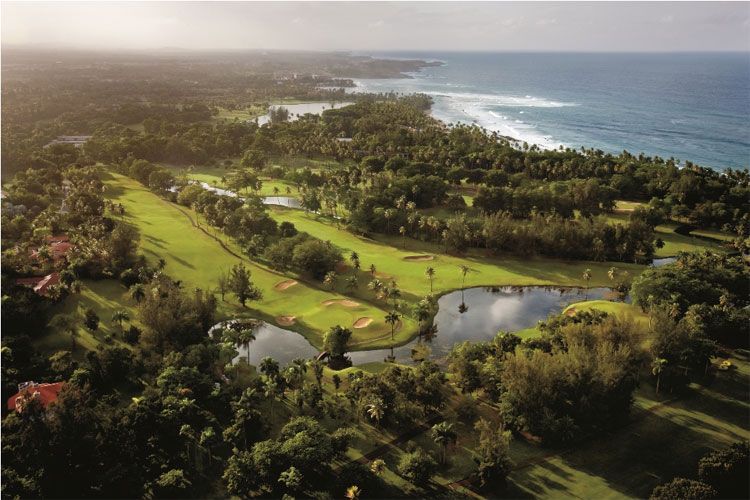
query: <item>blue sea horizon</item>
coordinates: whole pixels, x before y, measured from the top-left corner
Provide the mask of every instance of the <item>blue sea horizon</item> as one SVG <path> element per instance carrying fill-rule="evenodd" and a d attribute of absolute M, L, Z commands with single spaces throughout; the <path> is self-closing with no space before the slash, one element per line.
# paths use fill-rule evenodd
<path fill-rule="evenodd" d="M 447 122 L 474 123 L 505 136 L 544 147 L 594 148 L 613 153 L 624 151 L 687 161 L 719 170 L 727 168 L 741 169 L 750 167 L 750 52 L 605 53 L 591 52 L 444 52 L 411 51 L 368 53 L 376 57 L 419 59 L 444 62 L 441 66 L 428 67 L 399 79 L 355 79 L 359 91 L 381 92 L 424 93 L 434 97 L 433 116 Z"/>

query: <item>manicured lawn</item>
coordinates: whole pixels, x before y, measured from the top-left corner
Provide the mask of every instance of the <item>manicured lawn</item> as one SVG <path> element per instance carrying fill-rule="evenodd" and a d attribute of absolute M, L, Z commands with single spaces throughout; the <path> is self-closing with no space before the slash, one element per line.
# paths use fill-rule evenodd
<path fill-rule="evenodd" d="M 291 328 L 302 333 L 317 347 L 321 347 L 324 332 L 336 324 L 351 327 L 358 318 L 371 317 L 374 321 L 368 327 L 354 330 L 352 344 L 355 348 L 359 342 L 366 342 L 367 348 L 386 347 L 390 345 L 390 328 L 384 321 L 386 311 L 363 301 L 356 307 L 345 307 L 338 305 L 323 305 L 327 300 L 344 300 L 345 296 L 327 291 L 303 281 L 284 290 L 277 290 L 275 286 L 291 277 L 249 261 L 246 257 L 238 258 L 220 246 L 218 242 L 193 225 L 194 215 L 186 209 L 163 200 L 132 179 L 113 173 L 105 179 L 107 189 L 106 196 L 124 205 L 126 210 L 125 221 L 134 224 L 141 232 L 141 251 L 153 262 L 163 257 L 167 264 L 165 270 L 170 276 L 192 286 L 213 290 L 219 273 L 241 262 L 252 272 L 253 279 L 265 294 L 263 300 L 249 304 L 244 310 L 229 295 L 226 302 L 220 302 L 220 317 L 256 316 L 277 324 L 278 316 L 296 316 L 296 324 Z M 415 332 L 416 324 L 409 318 L 405 318 L 403 327 L 396 332 L 396 342 L 404 342 Z M 237 255 L 242 255 L 241 249 L 213 230 L 209 230 Z"/>
<path fill-rule="evenodd" d="M 628 303 L 603 300 L 591 300 L 575 303 L 570 305 L 564 309 L 563 314 L 569 315 L 579 311 L 594 310 L 599 310 L 609 314 L 630 316 L 640 324 L 643 325 L 648 325 L 648 316 L 638 307 Z"/>
<path fill-rule="evenodd" d="M 433 286 L 435 294 L 461 288 L 462 278 L 460 266 L 465 264 L 473 270 L 466 275 L 465 287 L 501 285 L 559 285 L 586 286 L 581 276 L 588 267 L 592 270 L 592 279 L 588 286 L 610 286 L 607 272 L 612 263 L 580 262 L 538 258 L 521 259 L 516 257 L 498 258 L 488 258 L 477 252 L 472 252 L 464 257 L 459 257 L 442 254 L 439 246 L 406 238 L 406 248 L 402 248 L 401 237 L 387 237 L 380 235 L 374 239 L 356 236 L 342 228 L 337 228 L 333 222 L 323 217 L 297 210 L 274 207 L 271 212 L 277 221 L 290 221 L 299 229 L 325 240 L 329 240 L 342 249 L 347 258 L 352 251 L 358 252 L 362 268 L 358 274 L 359 285 L 356 296 L 372 296 L 365 286 L 372 278 L 369 269 L 371 264 L 375 264 L 377 271 L 376 277 L 383 279 L 396 279 L 401 291 L 407 293 L 406 299 L 415 299 L 430 293 L 430 283 L 424 272 L 428 266 L 436 270 Z M 644 266 L 616 263 L 619 269 L 626 269 L 634 276 L 640 273 Z M 413 261 L 405 258 L 414 256 L 433 256 L 432 260 Z"/>
<path fill-rule="evenodd" d="M 714 239 L 727 242 L 730 242 L 736 238 L 736 235 L 720 231 L 707 229 L 698 229 L 690 232 L 691 235 L 700 236 Z"/>
<path fill-rule="evenodd" d="M 189 171 L 181 167 L 165 164 L 161 165 L 172 170 L 175 174 L 183 172 L 191 179 L 206 183 L 212 186 L 227 189 L 226 185 L 222 180 L 223 177 L 231 177 L 233 170 L 220 166 L 193 166 Z M 259 196 L 275 196 L 274 187 L 279 190 L 278 196 L 287 196 L 296 197 L 299 195 L 297 187 L 290 183 L 282 180 L 261 176 L 262 186 L 258 193 Z M 287 188 L 292 192 L 287 195 Z"/>
<path fill-rule="evenodd" d="M 615 204 L 615 210 L 619 211 L 628 212 L 632 211 L 636 208 L 640 206 L 645 205 L 641 202 L 621 200 L 617 200 Z"/>
<path fill-rule="evenodd" d="M 93 350 L 102 345 L 119 345 L 129 347 L 129 345 L 121 341 L 121 332 L 119 326 L 111 322 L 112 314 L 117 310 L 124 308 L 131 320 L 123 322 L 123 328 L 127 329 L 132 323 L 139 327 L 134 301 L 127 295 L 127 289 L 116 280 L 109 280 L 95 281 L 85 280 L 79 294 L 72 294 L 52 311 L 50 317 L 59 314 L 75 314 L 80 322 L 76 339 L 77 349 L 76 355 L 82 355 L 85 350 Z M 44 352 L 53 353 L 59 350 L 71 350 L 71 338 L 69 333 L 50 329 L 49 333 L 36 341 L 36 347 Z M 91 307 L 101 319 L 98 328 L 93 334 L 83 326 L 84 311 Z M 108 341 L 104 338 L 111 335 L 112 339 Z"/>
<path fill-rule="evenodd" d="M 679 252 L 690 252 L 706 250 L 723 251 L 723 247 L 718 242 L 714 242 L 679 234 L 673 231 L 680 225 L 676 223 L 666 223 L 655 227 L 656 236 L 664 241 L 665 245 L 661 248 L 656 248 L 654 256 L 657 258 L 676 256 Z M 623 210 L 607 215 L 607 219 L 613 224 L 618 223 L 627 223 L 628 219 L 627 210 Z M 618 208 L 620 203 L 624 202 L 618 202 Z M 695 230 L 693 234 L 697 234 Z"/>
<path fill-rule="evenodd" d="M 267 106 L 255 105 L 250 107 L 242 109 L 231 110 L 223 108 L 219 108 L 219 113 L 213 118 L 218 121 L 227 121 L 232 122 L 236 120 L 239 121 L 248 121 L 253 120 L 258 117 L 265 114 L 267 110 Z"/>
<path fill-rule="evenodd" d="M 720 251 L 724 251 L 723 247 L 718 243 L 675 233 L 674 230 L 679 225 L 675 224 L 663 224 L 656 227 L 657 234 L 665 243 L 664 247 L 656 250 L 655 257 L 662 257 L 675 256 L 680 252 L 689 252 L 707 250 Z"/>

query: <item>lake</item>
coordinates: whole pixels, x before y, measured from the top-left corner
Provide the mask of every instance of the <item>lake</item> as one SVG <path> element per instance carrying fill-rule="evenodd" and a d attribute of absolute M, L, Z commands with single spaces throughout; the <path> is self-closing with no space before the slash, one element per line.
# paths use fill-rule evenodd
<path fill-rule="evenodd" d="M 438 301 L 438 311 L 434 321 L 438 332 L 428 340 L 415 339 L 407 344 L 392 350 L 397 362 L 411 363 L 411 351 L 418 343 L 423 342 L 430 347 L 432 358 L 438 360 L 445 357 L 456 343 L 467 341 L 477 342 L 492 340 L 499 330 L 514 331 L 535 326 L 539 321 L 544 320 L 551 314 L 560 312 L 567 306 L 577 301 L 600 299 L 611 293 L 609 288 L 595 288 L 591 289 L 529 286 L 525 287 L 488 287 L 469 288 L 464 291 L 464 301 L 469 309 L 461 314 L 458 309 L 462 301 L 460 290 L 443 295 Z M 312 358 L 319 353 L 301 334 L 265 323 L 257 330 L 257 339 L 250 344 L 248 351 L 240 347 L 240 357 L 247 357 L 250 364 L 257 365 L 263 357 L 269 356 L 277 360 L 282 366 L 297 358 Z M 392 353 L 389 348 L 367 351 L 356 351 L 349 354 L 354 365 L 383 360 Z"/>

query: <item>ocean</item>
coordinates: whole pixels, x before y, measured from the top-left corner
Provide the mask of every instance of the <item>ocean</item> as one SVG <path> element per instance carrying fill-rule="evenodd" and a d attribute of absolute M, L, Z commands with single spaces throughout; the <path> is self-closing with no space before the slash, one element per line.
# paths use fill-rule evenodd
<path fill-rule="evenodd" d="M 503 135 L 547 148 L 583 146 L 618 153 L 624 150 L 692 162 L 717 169 L 750 167 L 750 53 L 595 54 L 591 53 L 370 53 L 375 57 L 441 60 L 445 65 L 425 68 L 402 79 L 356 79 L 357 91 L 379 92 L 424 93 L 434 97 L 433 116 L 447 122 L 474 123 Z"/>

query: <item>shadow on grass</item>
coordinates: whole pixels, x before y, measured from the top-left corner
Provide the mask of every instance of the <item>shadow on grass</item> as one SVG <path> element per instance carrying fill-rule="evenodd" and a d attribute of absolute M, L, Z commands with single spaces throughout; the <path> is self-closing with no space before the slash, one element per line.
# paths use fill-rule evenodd
<path fill-rule="evenodd" d="M 707 451 L 724 447 L 737 439 L 747 438 L 748 432 L 738 435 L 729 428 L 720 426 L 722 421 L 730 425 L 744 424 L 739 428 L 747 430 L 747 406 L 738 401 L 733 402 L 720 399 L 709 393 L 699 390 L 669 405 L 635 413 L 631 424 L 610 433 L 604 433 L 590 441 L 580 443 L 540 461 L 519 467 L 512 473 L 513 491 L 538 496 L 557 496 L 563 489 L 566 495 L 596 497 L 612 496 L 612 490 L 623 495 L 643 498 L 648 496 L 656 485 L 671 480 L 674 476 L 693 477 L 697 474 L 697 462 Z"/>

